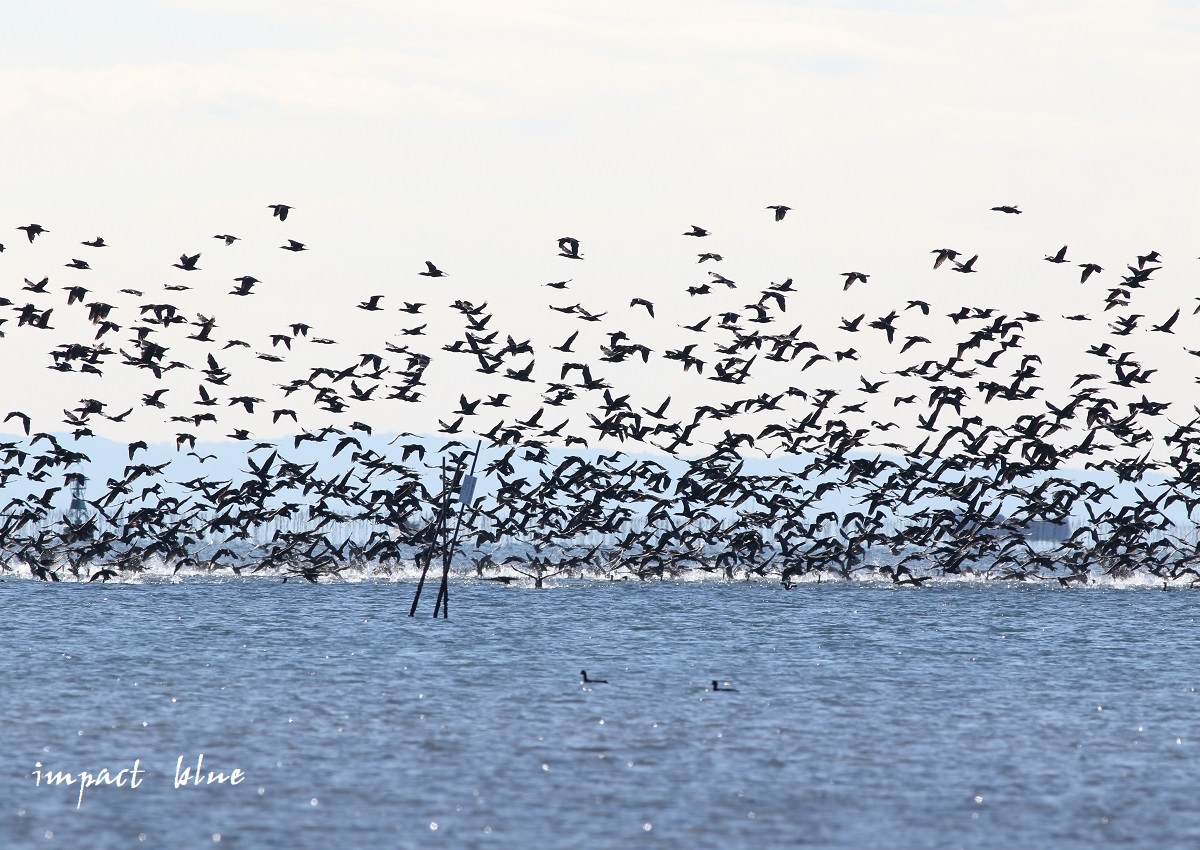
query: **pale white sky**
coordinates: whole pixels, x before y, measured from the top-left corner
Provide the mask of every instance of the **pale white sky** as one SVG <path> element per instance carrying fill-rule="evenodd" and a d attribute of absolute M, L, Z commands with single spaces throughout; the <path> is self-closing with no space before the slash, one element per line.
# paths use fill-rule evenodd
<path fill-rule="evenodd" d="M 163 300 L 218 319 L 217 337 L 246 339 L 253 347 L 216 354 L 236 375 L 226 396 L 247 392 L 282 406 L 275 384 L 306 374 L 305 364 L 347 365 L 391 340 L 434 354 L 427 404 L 376 403 L 347 414 L 384 428 L 423 430 L 448 417 L 459 395 L 513 390 L 514 381 L 479 382 L 471 360 L 439 352 L 463 327 L 451 300 L 488 301 L 496 316 L 489 328 L 538 345 L 538 375 L 556 381 L 563 356 L 543 350 L 580 328 L 580 355 L 596 362 L 596 344 L 618 328 L 656 350 L 650 368 L 629 362 L 596 369 L 645 407 L 672 393 L 681 406 L 796 387 L 847 387 L 902 363 L 876 332 L 853 336 L 835 331 L 840 316 L 879 316 L 915 297 L 934 303 L 929 320 L 905 312 L 897 326 L 944 343 L 966 335 L 943 317 L 964 304 L 1044 314 L 1025 343 L 1061 381 L 1104 365 L 1077 353 L 1108 338 L 1101 294 L 1137 255 L 1158 249 L 1165 265 L 1129 311 L 1147 315 L 1136 333 L 1116 341 L 1159 370 L 1154 384 L 1182 403 L 1193 390 L 1194 305 L 1200 268 L 1196 210 L 1200 12 L 1194 4 L 1161 2 L 610 2 L 589 7 L 551 2 L 124 2 L 25 4 L 0 29 L 0 154 L 5 166 L 0 202 L 0 296 L 54 308 L 52 333 L 16 327 L 16 314 L 3 307 L 4 404 L 35 414 L 35 427 L 58 431 L 61 409 L 89 396 L 129 408 L 139 432 L 166 438 L 178 430 L 138 400 L 155 382 L 112 358 L 103 378 L 48 372 L 50 347 L 92 338 L 78 306 L 67 308 L 61 287 L 82 282 L 94 298 L 118 305 L 110 348 L 125 347 L 140 304 Z M 666 349 L 718 341 L 677 327 L 752 301 L 768 282 L 790 277 L 798 288 L 773 333 L 797 325 L 826 352 L 857 346 L 862 367 L 755 365 L 762 383 L 730 389 L 689 375 L 657 356 Z M 285 365 L 254 360 L 291 321 L 306 321 L 339 346 L 298 346 Z M 979 253 L 978 275 L 932 272 L 931 248 Z M 169 356 L 200 366 L 209 349 L 175 328 Z M 739 289 L 689 298 L 711 268 L 735 280 Z M 577 302 L 608 317 L 594 326 L 546 309 Z M 169 399 L 191 414 L 198 374 L 176 381 Z M 1146 333 L 1178 305 L 1185 309 L 1174 336 Z M 557 238 L 579 237 L 585 262 L 557 257 Z M 25 297 L 21 279 L 51 275 L 50 296 Z M 226 295 L 242 273 L 263 280 L 249 299 Z M 1076 262 L 1104 265 L 1105 273 L 1080 288 Z M 32 221 L 52 231 L 31 246 L 16 227 Z M 870 281 L 842 293 L 841 271 L 871 273 Z M 659 305 L 654 321 L 627 304 L 637 294 Z M 200 272 L 172 269 L 181 253 L 200 253 Z M 365 313 L 353 305 L 378 293 L 389 312 Z M 517 393 L 516 417 L 534 412 L 538 396 Z M 429 302 L 420 318 L 395 312 L 404 300 Z M 295 205 L 287 223 L 272 220 L 267 203 Z M 417 275 L 430 259 L 451 276 L 433 281 Z M 397 337 L 398 330 L 428 320 L 427 337 Z M 764 207 L 778 202 L 794 208 L 778 225 Z M 277 250 L 287 237 L 310 245 L 302 255 Z M 234 427 L 232 409 L 220 426 L 201 429 L 211 439 Z M 1072 265 L 1042 262 L 1065 243 Z M 1057 318 L 1081 310 L 1097 320 L 1086 326 Z M 96 431 L 129 440 L 129 430 L 97 422 Z M 99 234 L 113 246 L 96 251 L 77 244 Z M 725 261 L 696 266 L 699 250 L 719 252 Z M 988 208 L 1015 202 L 1026 213 L 1007 217 Z M 694 223 L 713 231 L 706 240 L 681 236 Z M 243 239 L 228 249 L 210 237 L 226 231 Z M 570 277 L 571 289 L 560 294 L 540 284 Z M 91 262 L 90 272 L 62 267 L 75 256 Z M 183 282 L 191 292 L 162 292 L 162 285 Z M 125 286 L 145 291 L 142 299 L 117 294 Z M 272 433 L 260 415 L 251 430 Z"/>

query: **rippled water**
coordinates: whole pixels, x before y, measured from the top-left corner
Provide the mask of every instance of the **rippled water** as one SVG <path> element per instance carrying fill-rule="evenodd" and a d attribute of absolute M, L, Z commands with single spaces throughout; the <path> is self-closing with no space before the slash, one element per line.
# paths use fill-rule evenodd
<path fill-rule="evenodd" d="M 453 586 L 450 621 L 431 620 L 432 593 L 414 620 L 406 616 L 413 588 L 409 583 L 306 584 L 193 578 L 181 583 L 51 585 L 11 579 L 0 584 L 2 669 L 0 700 L 0 846 L 119 847 L 248 847 L 879 847 L 1195 847 L 1199 841 L 1200 659 L 1192 592 L 964 583 L 905 590 L 859 584 L 761 585 L 715 583 L 569 583 L 543 590 L 487 584 Z M 37 785 L 34 770 L 117 771 L 138 760 L 143 771 L 138 788 L 89 787 L 77 809 L 78 787 Z M 205 771 L 245 771 L 241 784 L 173 787 L 178 757 L 192 766 L 202 752 Z M 713 678 L 728 681 L 737 693 L 706 692 Z M 579 669 L 611 684 L 581 687 Z"/>

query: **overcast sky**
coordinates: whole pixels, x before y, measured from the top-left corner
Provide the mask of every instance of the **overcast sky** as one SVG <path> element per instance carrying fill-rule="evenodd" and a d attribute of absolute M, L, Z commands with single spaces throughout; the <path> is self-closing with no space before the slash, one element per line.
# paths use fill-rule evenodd
<path fill-rule="evenodd" d="M 783 331 L 800 322 L 824 350 L 847 344 L 830 332 L 840 316 L 877 315 L 921 297 L 947 312 L 965 303 L 1060 316 L 1082 302 L 1077 262 L 1097 262 L 1107 270 L 1086 295 L 1093 325 L 1057 322 L 1029 333 L 1033 352 L 1077 351 L 1104 337 L 1098 294 L 1139 254 L 1159 250 L 1165 266 L 1137 308 L 1157 323 L 1182 304 L 1177 334 L 1132 339 L 1177 391 L 1190 391 L 1193 359 L 1184 352 L 1200 269 L 1196 211 L 1200 10 L 1185 2 L 608 2 L 603 4 L 266 0 L 92 3 L 23 4 L 0 29 L 0 156 L 5 164 L 0 201 L 0 294 L 22 305 L 21 279 L 51 275 L 56 334 L 0 325 L 6 403 L 54 422 L 63 406 L 83 397 L 111 398 L 114 409 L 136 404 L 148 387 L 145 373 L 114 364 L 102 378 L 46 372 L 52 345 L 91 338 L 58 289 L 82 281 L 134 326 L 138 304 L 171 295 L 187 314 L 216 315 L 221 339 L 237 336 L 268 352 L 267 334 L 303 320 L 340 345 L 296 352 L 294 363 L 348 361 L 388 340 L 436 349 L 462 332 L 453 299 L 488 300 L 499 330 L 544 346 L 583 326 L 546 306 L 577 303 L 609 317 L 580 336 L 594 344 L 618 328 L 659 351 L 694 341 L 676 327 L 752 298 L 771 281 L 797 280 Z M 652 370 L 614 365 L 611 380 L 649 406 L 671 391 L 701 399 L 714 385 L 677 386 L 679 368 L 656 360 Z M 413 429 L 433 427 L 472 380 L 471 363 L 445 356 L 423 409 L 402 408 Z M 707 280 L 698 250 L 719 252 L 739 289 L 696 300 L 684 290 Z M 979 254 L 978 275 L 932 272 L 930 251 L 943 246 Z M 255 389 L 286 378 L 238 350 L 223 353 Z M 230 278 L 246 273 L 263 280 L 253 298 L 229 296 Z M 801 376 L 779 372 L 771 387 L 836 380 L 815 368 Z M 583 263 L 556 257 L 559 236 L 580 238 Z M 636 294 L 662 305 L 654 322 L 627 304 Z M 179 343 L 171 354 L 200 365 L 208 349 Z M 32 221 L 52 231 L 31 246 L 16 227 Z M 869 282 L 842 293 L 842 271 L 869 272 Z M 369 314 L 353 306 L 374 293 L 392 312 Z M 200 253 L 200 272 L 172 269 L 181 253 Z M 953 325 L 911 320 L 910 332 L 949 333 Z M 429 303 L 419 318 L 394 312 L 404 300 Z M 428 259 L 450 274 L 436 281 L 418 276 Z M 296 207 L 286 224 L 271 218 L 271 202 Z M 855 338 L 860 350 L 891 356 L 880 341 Z M 1042 262 L 1069 243 L 1071 265 Z M 298 255 L 277 249 L 287 237 L 310 246 Z M 97 251 L 77 244 L 100 234 L 113 246 Z M 784 222 L 773 222 L 769 203 L 793 207 Z M 693 223 L 713 231 L 703 240 L 681 236 Z M 424 320 L 429 337 L 395 336 Z M 1020 204 L 1021 217 L 991 212 L 999 204 Z M 574 281 L 562 294 L 541 285 L 566 277 Z M 243 240 L 228 248 L 211 237 L 228 231 Z M 91 271 L 62 268 L 75 256 L 89 260 Z M 164 294 L 161 285 L 182 282 L 194 290 Z M 145 291 L 144 300 L 116 294 L 122 286 Z"/>

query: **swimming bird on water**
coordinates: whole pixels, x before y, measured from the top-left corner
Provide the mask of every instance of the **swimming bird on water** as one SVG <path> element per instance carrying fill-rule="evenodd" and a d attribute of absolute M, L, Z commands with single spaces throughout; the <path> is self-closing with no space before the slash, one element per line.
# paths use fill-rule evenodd
<path fill-rule="evenodd" d="M 590 679 L 586 671 L 587 670 L 580 670 L 582 678 L 584 684 L 608 684 L 608 680 Z"/>
<path fill-rule="evenodd" d="M 737 689 L 730 687 L 721 687 L 721 686 L 718 680 L 711 680 L 712 691 L 717 692 L 737 692 Z"/>

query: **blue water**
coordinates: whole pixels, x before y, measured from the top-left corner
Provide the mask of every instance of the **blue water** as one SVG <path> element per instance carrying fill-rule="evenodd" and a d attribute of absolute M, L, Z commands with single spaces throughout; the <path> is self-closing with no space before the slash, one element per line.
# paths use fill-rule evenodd
<path fill-rule="evenodd" d="M 280 584 L 272 579 L 190 579 L 181 583 L 53 585 L 11 579 L 0 584 L 0 847 L 493 848 L 743 847 L 948 848 L 1194 847 L 1200 845 L 1200 655 L 1193 592 L 969 583 L 902 589 L 858 584 L 764 585 L 704 583 L 567 583 L 543 590 L 487 584 L 453 586 L 449 621 L 431 620 L 432 593 L 410 620 L 411 583 Z M 118 772 L 140 758 L 140 788 L 88 787 L 79 806 L 77 786 L 36 784 L 35 770 Z M 178 757 L 192 766 L 202 752 L 206 771 L 244 771 L 242 783 L 173 787 Z M 610 684 L 581 687 L 579 669 Z M 706 692 L 715 677 L 738 692 Z"/>

